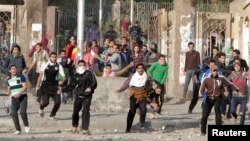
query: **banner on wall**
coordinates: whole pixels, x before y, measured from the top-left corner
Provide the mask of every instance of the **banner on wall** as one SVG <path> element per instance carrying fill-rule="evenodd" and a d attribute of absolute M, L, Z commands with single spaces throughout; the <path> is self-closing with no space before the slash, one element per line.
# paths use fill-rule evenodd
<path fill-rule="evenodd" d="M 31 34 L 32 33 L 31 37 L 30 50 L 36 43 L 41 42 L 42 36 L 42 24 L 40 23 L 33 23 L 32 26 L 32 30 Z"/>

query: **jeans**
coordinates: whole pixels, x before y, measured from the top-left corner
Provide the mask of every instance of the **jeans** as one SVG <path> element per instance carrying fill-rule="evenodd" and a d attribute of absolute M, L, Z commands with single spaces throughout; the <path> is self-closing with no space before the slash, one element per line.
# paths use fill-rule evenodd
<path fill-rule="evenodd" d="M 207 122 L 208 117 L 214 105 L 215 115 L 216 125 L 222 125 L 222 121 L 220 108 L 222 100 L 222 98 L 218 97 L 214 99 L 209 99 L 208 97 L 204 103 L 202 111 L 201 126 L 201 133 L 202 133 L 206 134 L 206 130 Z"/>
<path fill-rule="evenodd" d="M 143 126 L 144 125 L 147 111 L 146 102 L 147 102 L 146 98 L 144 98 L 138 103 L 136 103 L 137 98 L 131 97 L 130 100 L 130 107 L 129 112 L 127 118 L 127 126 L 126 131 L 130 131 L 131 128 L 133 123 L 134 118 L 136 113 L 136 109 L 139 108 L 140 108 L 140 113 L 141 111 L 140 118 L 140 122 Z"/>
<path fill-rule="evenodd" d="M 240 107 L 240 111 L 242 114 L 241 113 L 240 125 L 244 125 L 245 119 L 245 115 L 247 107 L 246 108 L 247 104 L 247 97 L 241 97 L 233 96 L 231 102 L 231 107 L 230 112 L 234 118 L 237 118 L 236 109 L 237 109 L 237 105 L 239 104 L 241 105 Z"/>
<path fill-rule="evenodd" d="M 187 70 L 186 73 L 185 81 L 183 94 L 183 98 L 186 98 L 187 93 L 190 81 L 193 76 L 195 70 Z"/>
<path fill-rule="evenodd" d="M 191 113 L 192 113 L 192 112 L 198 101 L 199 90 L 201 85 L 201 83 L 193 83 L 193 96 L 191 102 L 189 106 L 188 112 Z"/>
<path fill-rule="evenodd" d="M 224 96 L 224 94 L 221 96 L 223 96 L 222 103 L 220 108 L 221 112 L 221 114 L 225 115 L 226 113 L 227 118 L 230 118 L 231 116 L 230 110 L 231 108 L 231 104 L 232 92 L 232 88 L 230 87 L 228 87 L 228 91 L 229 95 L 228 96 Z M 228 110 L 228 112 L 227 109 L 227 105 L 229 105 Z M 225 112 L 227 111 L 227 113 Z"/>
<path fill-rule="evenodd" d="M 16 129 L 17 130 L 21 131 L 21 127 L 19 122 L 18 113 L 19 108 L 20 108 L 20 112 L 22 120 L 23 120 L 24 126 L 29 126 L 27 112 L 26 113 L 27 107 L 27 95 L 22 95 L 21 97 L 17 98 L 12 97 L 11 102 L 12 100 L 11 109 L 12 113 L 11 111 L 12 118 Z"/>
<path fill-rule="evenodd" d="M 74 104 L 73 112 L 72 117 L 72 126 L 74 127 L 78 127 L 79 121 L 79 113 L 82 108 L 82 129 L 84 130 L 88 130 L 90 121 L 90 109 L 92 97 L 92 95 L 88 95 L 90 96 L 86 96 L 82 98 L 81 98 L 77 96 L 75 97 Z"/>

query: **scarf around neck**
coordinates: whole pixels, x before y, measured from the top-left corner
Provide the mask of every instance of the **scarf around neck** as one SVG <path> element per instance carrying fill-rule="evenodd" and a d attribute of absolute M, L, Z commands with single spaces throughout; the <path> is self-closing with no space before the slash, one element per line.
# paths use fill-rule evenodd
<path fill-rule="evenodd" d="M 138 72 L 135 72 L 135 73 L 132 77 L 130 82 L 129 85 L 130 86 L 140 87 L 145 86 L 147 79 L 147 75 L 145 71 L 141 76 Z"/>

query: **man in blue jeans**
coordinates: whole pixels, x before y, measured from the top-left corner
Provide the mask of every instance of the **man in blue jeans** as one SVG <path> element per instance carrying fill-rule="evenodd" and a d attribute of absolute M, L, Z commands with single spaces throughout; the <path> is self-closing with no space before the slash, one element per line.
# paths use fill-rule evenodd
<path fill-rule="evenodd" d="M 199 52 L 195 51 L 194 48 L 194 43 L 190 42 L 188 44 L 189 51 L 187 52 L 186 53 L 185 66 L 184 70 L 186 75 L 185 79 L 184 90 L 182 98 L 184 101 L 186 98 L 187 93 L 189 84 L 191 79 L 193 76 L 194 72 L 200 63 L 200 56 Z"/>
<path fill-rule="evenodd" d="M 234 124 L 236 123 L 237 116 L 241 115 L 240 124 L 240 125 L 244 125 L 246 109 L 247 109 L 247 101 L 248 103 L 247 94 L 248 94 L 247 89 L 248 89 L 247 85 L 247 81 L 249 78 L 249 73 L 242 71 L 243 70 L 240 64 L 236 63 L 235 65 L 234 63 L 234 70 L 228 77 L 228 79 L 233 82 L 233 84 L 237 86 L 238 87 L 240 92 L 238 93 L 235 91 L 234 90 L 232 94 L 231 105 L 230 111 Z M 236 111 L 237 107 L 240 103 L 240 110 L 239 114 L 236 114 Z"/>

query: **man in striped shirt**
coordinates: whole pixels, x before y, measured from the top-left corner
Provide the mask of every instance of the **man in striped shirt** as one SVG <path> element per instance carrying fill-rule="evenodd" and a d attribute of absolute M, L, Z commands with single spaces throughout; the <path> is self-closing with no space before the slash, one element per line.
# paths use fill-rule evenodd
<path fill-rule="evenodd" d="M 11 75 L 7 80 L 8 86 L 8 93 L 10 94 L 11 98 L 11 114 L 16 130 L 13 134 L 17 135 L 21 133 L 21 129 L 18 116 L 18 110 L 20 109 L 21 118 L 22 118 L 25 128 L 25 132 L 28 133 L 30 132 L 29 124 L 26 109 L 27 111 L 27 85 L 25 77 L 21 74 L 17 74 L 17 68 L 14 64 L 9 67 L 9 71 Z"/>

